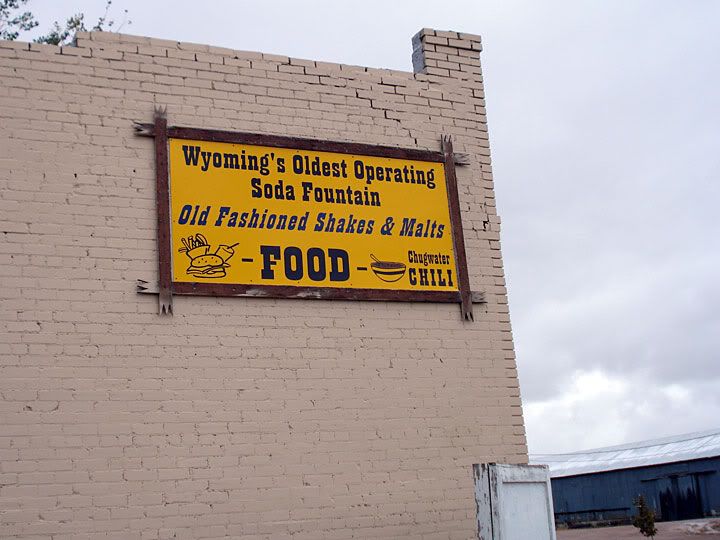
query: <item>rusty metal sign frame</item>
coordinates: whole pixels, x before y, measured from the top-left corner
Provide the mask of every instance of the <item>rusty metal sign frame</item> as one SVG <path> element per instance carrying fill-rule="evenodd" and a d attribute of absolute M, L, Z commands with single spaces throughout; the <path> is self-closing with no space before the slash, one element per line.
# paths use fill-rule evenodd
<path fill-rule="evenodd" d="M 159 294 L 159 314 L 173 314 L 172 295 L 194 295 L 198 296 L 283 298 L 458 303 L 464 320 L 473 321 L 472 303 L 484 303 L 484 293 L 470 291 L 466 255 L 455 168 L 455 164 L 464 165 L 469 162 L 467 154 L 454 154 L 450 136 L 441 136 L 442 151 L 434 151 L 282 136 L 185 127 L 168 126 L 165 109 L 156 109 L 153 123 L 135 123 L 136 135 L 151 137 L 155 139 L 158 260 L 158 287 L 153 287 L 143 280 L 138 280 L 138 292 Z M 172 282 L 172 264 L 170 208 L 170 188 L 168 140 L 172 138 L 253 145 L 427 161 L 444 164 L 456 267 L 458 271 L 458 291 L 419 291 L 264 285 L 251 285 L 191 282 Z"/>

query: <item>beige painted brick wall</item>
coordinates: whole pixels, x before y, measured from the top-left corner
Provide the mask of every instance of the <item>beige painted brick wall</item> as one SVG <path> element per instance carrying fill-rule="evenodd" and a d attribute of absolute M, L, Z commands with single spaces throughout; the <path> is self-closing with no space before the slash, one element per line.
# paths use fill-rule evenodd
<path fill-rule="evenodd" d="M 83 33 L 71 48 L 0 41 L 0 537 L 64 540 L 90 538 L 148 539 L 161 538 L 472 538 L 475 533 L 471 463 L 491 461 L 525 463 L 527 455 L 495 206 L 477 36 L 425 29 L 414 39 L 416 73 L 364 68 L 117 34 Z M 167 105 L 171 124 L 439 150 L 440 133 L 454 135 L 456 151 L 470 153 L 472 164 L 457 170 L 472 289 L 486 291 L 487 305 L 475 305 L 476 322 L 462 322 L 457 305 L 175 297 L 175 317 L 158 317 L 156 297 L 135 294 L 136 278 L 155 279 L 157 262 L 153 140 L 133 135 L 132 121 L 151 121 L 154 105 Z"/>

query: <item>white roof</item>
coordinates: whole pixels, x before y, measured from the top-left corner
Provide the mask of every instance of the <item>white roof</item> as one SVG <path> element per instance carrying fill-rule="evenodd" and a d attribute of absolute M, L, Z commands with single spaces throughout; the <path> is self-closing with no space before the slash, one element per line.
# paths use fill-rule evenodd
<path fill-rule="evenodd" d="M 718 429 L 627 444 L 564 454 L 537 454 L 529 456 L 531 464 L 548 464 L 551 478 L 638 467 L 720 456 L 720 428 Z"/>

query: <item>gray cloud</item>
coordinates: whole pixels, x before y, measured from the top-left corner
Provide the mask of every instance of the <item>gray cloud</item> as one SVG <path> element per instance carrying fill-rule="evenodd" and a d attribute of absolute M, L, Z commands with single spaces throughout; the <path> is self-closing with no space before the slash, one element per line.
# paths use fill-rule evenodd
<path fill-rule="evenodd" d="M 637 3 L 623 9 L 616 4 L 582 5 L 582 12 L 569 12 L 545 28 L 554 36 L 542 45 L 536 66 L 528 62 L 514 67 L 517 73 L 530 73 L 533 80 L 524 87 L 519 81 L 511 96 L 489 95 L 495 164 L 496 183 L 504 224 L 504 252 L 531 451 L 557 451 L 716 427 L 720 384 L 720 318 L 715 307 L 720 296 L 720 228 L 716 214 L 720 196 L 716 180 L 720 171 L 720 99 L 716 90 L 720 73 L 709 58 L 720 52 L 720 38 L 712 26 L 720 12 L 717 4 Z M 621 392 L 594 395 L 592 372 L 624 385 Z M 692 401 L 702 400 L 704 407 L 687 410 Z M 485 69 L 490 88 L 493 66 Z M 677 396 L 691 396 L 677 407 Z"/>

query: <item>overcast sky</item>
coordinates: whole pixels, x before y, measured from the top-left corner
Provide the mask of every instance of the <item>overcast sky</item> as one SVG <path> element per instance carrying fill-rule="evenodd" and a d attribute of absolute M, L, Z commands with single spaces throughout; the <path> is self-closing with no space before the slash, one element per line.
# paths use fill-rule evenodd
<path fill-rule="evenodd" d="M 126 8 L 132 23 L 123 32 L 315 59 L 412 71 L 410 37 L 424 26 L 481 34 L 485 45 L 482 55 L 497 198 L 503 224 L 502 241 L 530 452 L 563 452 L 720 427 L 720 189 L 720 1 L 466 1 L 245 1 L 114 0 L 111 15 L 120 20 Z M 92 24 L 103 11 L 104 1 L 29 0 L 43 28 L 80 10 Z"/>

